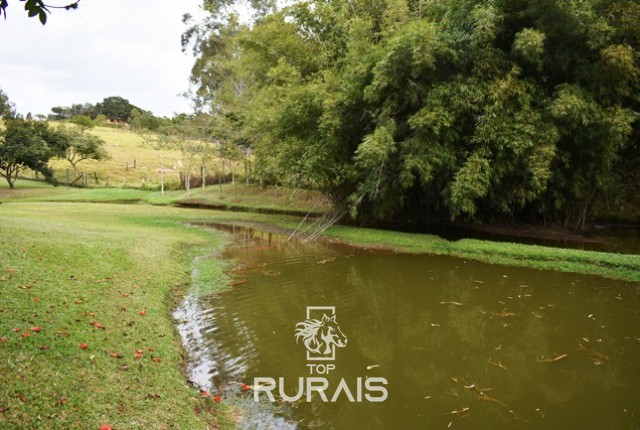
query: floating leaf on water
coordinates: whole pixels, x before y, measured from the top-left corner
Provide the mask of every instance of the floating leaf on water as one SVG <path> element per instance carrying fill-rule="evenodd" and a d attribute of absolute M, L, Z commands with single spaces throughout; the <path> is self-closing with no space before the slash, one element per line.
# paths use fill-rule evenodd
<path fill-rule="evenodd" d="M 366 368 L 366 370 L 371 370 L 377 368 L 381 367 L 380 366 L 379 364 L 374 364 L 372 365 L 368 365 Z"/>

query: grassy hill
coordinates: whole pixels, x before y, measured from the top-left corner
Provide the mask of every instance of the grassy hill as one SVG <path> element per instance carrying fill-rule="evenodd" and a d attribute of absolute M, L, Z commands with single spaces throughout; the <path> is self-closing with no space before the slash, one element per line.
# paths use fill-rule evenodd
<path fill-rule="evenodd" d="M 167 150 L 156 151 L 137 134 L 125 129 L 97 127 L 89 132 L 101 138 L 106 142 L 105 148 L 112 159 L 103 161 L 87 160 L 79 163 L 78 168 L 79 172 L 86 172 L 88 177 L 88 187 L 103 187 L 107 185 L 111 187 L 124 187 L 126 178 L 126 187 L 152 187 L 159 186 L 160 180 L 159 168 L 161 154 L 165 168 L 165 182 L 176 187 L 179 182 L 179 170 L 182 166 L 182 158 L 180 152 Z M 73 170 L 70 164 L 65 160 L 53 160 L 50 164 L 54 170 L 56 179 L 63 183 L 67 183 L 67 170 L 72 181 L 73 179 Z M 135 169 L 133 166 L 135 159 Z"/>

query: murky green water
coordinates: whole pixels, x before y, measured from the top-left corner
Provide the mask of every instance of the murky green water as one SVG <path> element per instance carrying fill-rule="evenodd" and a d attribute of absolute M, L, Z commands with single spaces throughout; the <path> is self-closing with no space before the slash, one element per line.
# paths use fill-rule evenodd
<path fill-rule="evenodd" d="M 639 285 L 577 275 L 488 265 L 452 258 L 369 252 L 319 244 L 303 245 L 274 235 L 244 232 L 225 255 L 239 263 L 234 271 L 235 287 L 230 291 L 205 298 L 198 305 L 190 339 L 194 361 L 192 377 L 201 384 L 231 396 L 231 391 L 253 405 L 252 391 L 242 394 L 239 383 L 251 384 L 254 377 L 284 377 L 286 392 L 296 394 L 298 378 L 310 376 L 305 347 L 295 339 L 296 324 L 306 319 L 306 306 L 335 306 L 335 318 L 348 341 L 344 348 L 336 348 L 335 369 L 329 374 L 329 398 L 343 377 L 355 393 L 357 378 L 382 377 L 388 381 L 388 399 L 382 403 L 351 402 L 343 395 L 334 403 L 320 401 L 316 392 L 311 403 L 304 401 L 281 405 L 283 419 L 277 421 L 246 416 L 246 428 L 286 428 L 285 420 L 301 429 L 490 429 L 635 429 L 640 428 L 640 290 Z"/>

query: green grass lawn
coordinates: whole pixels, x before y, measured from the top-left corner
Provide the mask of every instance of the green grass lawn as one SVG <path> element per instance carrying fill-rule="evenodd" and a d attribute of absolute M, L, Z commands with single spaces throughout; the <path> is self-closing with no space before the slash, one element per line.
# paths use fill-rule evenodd
<path fill-rule="evenodd" d="M 10 202 L 19 200 L 26 201 L 110 202 L 143 202 L 159 205 L 175 204 L 183 202 L 206 205 L 229 209 L 253 211 L 263 210 L 282 211 L 295 211 L 301 213 L 312 212 L 324 212 L 331 209 L 331 204 L 328 199 L 317 192 L 305 190 L 293 190 L 281 188 L 267 188 L 263 189 L 257 186 L 244 184 L 225 184 L 221 186 L 209 186 L 204 189 L 200 188 L 191 189 L 190 194 L 183 190 L 175 191 L 167 191 L 164 196 L 158 191 L 153 191 L 131 188 L 91 188 L 85 189 L 60 186 L 55 188 L 45 183 L 41 182 L 19 179 L 14 190 L 9 190 L 5 181 L 0 179 L 0 184 L 4 185 L 0 190 L 0 201 Z"/>
<path fill-rule="evenodd" d="M 181 345 L 171 314 L 179 298 L 190 286 L 193 251 L 210 252 L 221 246 L 224 239 L 217 233 L 183 225 L 185 221 L 201 221 L 207 216 L 201 211 L 134 205 L 20 202 L 0 205 L 0 345 L 0 429 L 98 429 L 106 423 L 116 429 L 208 429 L 216 420 L 216 411 L 222 406 L 200 396 L 198 391 L 187 384 L 182 368 L 184 361 Z M 214 285 L 221 270 L 213 260 L 206 272 L 208 286 Z"/>

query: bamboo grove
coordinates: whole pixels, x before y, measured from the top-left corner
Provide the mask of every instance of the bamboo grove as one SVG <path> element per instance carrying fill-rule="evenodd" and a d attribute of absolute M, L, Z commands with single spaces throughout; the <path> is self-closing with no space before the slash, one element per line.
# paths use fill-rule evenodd
<path fill-rule="evenodd" d="M 226 139 L 253 148 L 259 181 L 320 189 L 356 219 L 420 223 L 438 220 L 545 222 L 579 229 L 597 208 L 610 210 L 637 205 L 636 189 L 640 184 L 640 6 L 636 0 L 325 0 L 293 1 L 284 6 L 260 0 L 250 1 L 253 18 L 247 24 L 234 10 L 232 0 L 205 0 L 203 6 L 208 15 L 201 22 L 185 16 L 190 29 L 183 35 L 183 46 L 197 57 L 192 71 L 193 97 L 202 109 L 212 112 L 224 126 Z"/>

